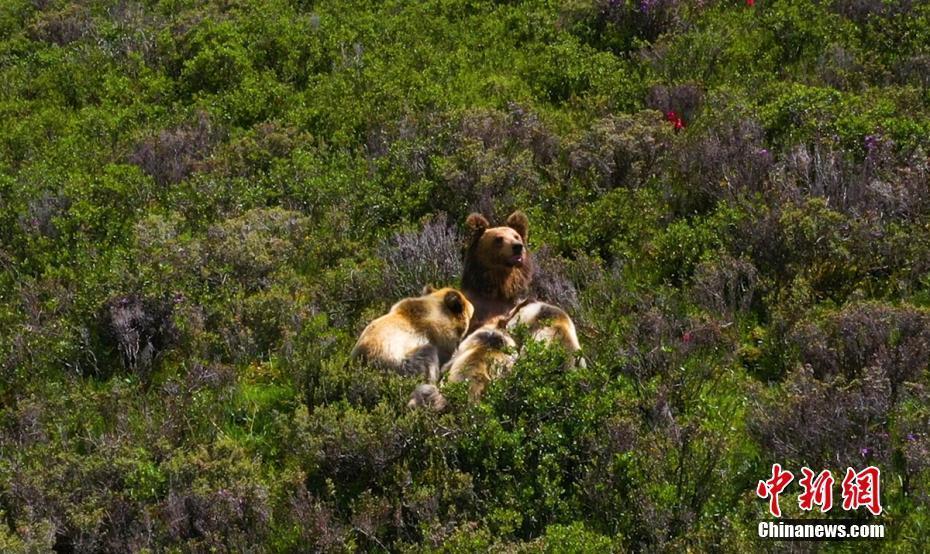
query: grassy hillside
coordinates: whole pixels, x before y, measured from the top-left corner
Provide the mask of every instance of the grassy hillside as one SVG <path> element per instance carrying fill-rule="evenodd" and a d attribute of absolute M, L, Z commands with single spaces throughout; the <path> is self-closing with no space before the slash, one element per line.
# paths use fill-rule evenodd
<path fill-rule="evenodd" d="M 880 467 L 888 539 L 868 546 L 889 551 L 921 551 L 930 524 L 930 4 L 907 0 L 622 0 L 520 1 L 150 0 L 5 0 L 0 3 L 0 534 L 1 551 L 122 552 L 486 551 L 742 551 L 775 548 L 755 539 L 757 521 L 768 518 L 767 504 L 753 493 L 776 461 L 792 471 Z M 590 367 L 570 373 L 557 370 L 564 353 L 534 346 L 479 404 L 468 407 L 462 387 L 449 391 L 456 408 L 441 417 L 404 407 L 415 382 L 347 361 L 355 337 L 368 321 L 425 284 L 456 284 L 465 215 L 477 209 L 498 222 L 514 208 L 526 211 L 539 272 L 535 293 L 572 313 Z M 798 516 L 796 481 L 781 500 L 787 516 Z M 823 549 L 846 551 L 864 543 L 833 543 Z M 834 507 L 830 517 L 866 517 Z"/>

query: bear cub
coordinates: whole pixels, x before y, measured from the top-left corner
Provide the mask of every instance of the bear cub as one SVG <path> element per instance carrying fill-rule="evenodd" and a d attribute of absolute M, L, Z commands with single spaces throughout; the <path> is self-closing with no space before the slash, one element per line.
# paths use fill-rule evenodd
<path fill-rule="evenodd" d="M 517 327 L 525 327 L 529 333 L 531 339 L 549 344 L 559 344 L 570 356 L 568 363 L 569 367 L 577 366 L 583 368 L 587 367 L 585 359 L 580 355 L 581 348 L 574 323 L 566 312 L 560 308 L 551 304 L 539 301 L 526 301 L 516 306 L 508 317 L 506 328 L 508 332 L 514 332 Z"/>
<path fill-rule="evenodd" d="M 452 288 L 435 289 L 427 284 L 422 296 L 403 299 L 392 306 L 389 313 L 374 320 L 363 330 L 350 356 L 408 375 L 423 376 L 432 384 L 438 381 L 440 367 L 450 358 L 467 331 L 475 309 L 471 302 L 459 291 Z"/>
<path fill-rule="evenodd" d="M 493 320 L 470 334 L 460 345 L 452 357 L 442 368 L 443 377 L 443 386 L 447 383 L 467 382 L 469 387 L 469 401 L 478 402 L 489 383 L 511 369 L 515 361 L 515 351 L 517 344 L 505 330 L 507 320 L 502 317 Z M 449 404 L 436 385 L 430 384 L 421 384 L 415 390 L 407 406 L 413 408 L 425 406 L 435 411 L 443 411 Z"/>

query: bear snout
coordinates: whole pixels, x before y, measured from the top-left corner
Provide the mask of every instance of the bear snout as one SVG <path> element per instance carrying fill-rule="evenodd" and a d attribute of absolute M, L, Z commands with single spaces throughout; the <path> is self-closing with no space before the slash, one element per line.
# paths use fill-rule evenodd
<path fill-rule="evenodd" d="M 522 267 L 524 263 L 524 245 L 521 243 L 515 243 L 511 245 L 511 254 L 508 258 L 506 263 L 511 267 Z"/>

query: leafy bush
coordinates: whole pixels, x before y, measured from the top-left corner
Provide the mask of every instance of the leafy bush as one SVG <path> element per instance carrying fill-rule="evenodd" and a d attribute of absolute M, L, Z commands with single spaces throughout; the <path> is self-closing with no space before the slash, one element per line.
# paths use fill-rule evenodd
<path fill-rule="evenodd" d="M 91 34 L 94 29 L 94 23 L 87 9 L 78 5 L 71 5 L 57 11 L 42 12 L 29 28 L 30 34 L 35 40 L 41 40 L 64 46 Z"/>
<path fill-rule="evenodd" d="M 868 368 L 879 368 L 889 381 L 892 397 L 904 383 L 920 379 L 927 368 L 927 361 L 930 357 L 930 316 L 921 310 L 864 305 L 860 306 L 851 306 L 829 317 L 820 325 L 810 323 L 799 325 L 791 338 L 801 353 L 801 359 L 810 365 L 817 376 L 821 378 L 837 375 L 855 378 Z"/>
<path fill-rule="evenodd" d="M 748 421 L 749 430 L 756 437 L 769 459 L 797 466 L 844 469 L 869 464 L 885 465 L 890 461 L 891 445 L 887 422 L 891 407 L 889 379 L 878 367 L 871 367 L 863 371 L 861 378 L 854 381 L 838 377 L 822 381 L 817 379 L 809 368 L 805 367 L 791 373 L 777 394 L 756 402 Z"/>
<path fill-rule="evenodd" d="M 824 198 L 837 209 L 863 217 L 897 219 L 908 219 L 927 212 L 927 194 L 921 185 L 927 170 L 925 156 L 919 151 L 909 160 L 898 161 L 893 142 L 879 135 L 867 135 L 863 141 L 865 154 L 862 162 L 854 163 L 828 143 L 815 143 L 811 149 L 803 144 L 793 149 L 780 165 L 778 184 L 789 198 L 812 196 Z"/>
<path fill-rule="evenodd" d="M 723 257 L 719 261 L 702 263 L 695 269 L 693 292 L 697 304 L 714 313 L 731 316 L 750 310 L 759 288 L 759 271 L 750 263 L 744 260 Z"/>
<path fill-rule="evenodd" d="M 434 219 L 426 223 L 420 232 L 400 232 L 381 244 L 379 254 L 384 263 L 384 277 L 383 294 L 389 298 L 401 298 L 409 296 L 417 296 L 427 283 L 436 286 L 457 285 L 461 272 L 462 265 L 461 252 L 464 245 L 464 238 L 448 223 L 445 214 L 441 214 Z"/>
<path fill-rule="evenodd" d="M 154 179 L 156 183 L 163 186 L 178 183 L 195 171 L 209 153 L 215 140 L 215 132 L 206 113 L 200 111 L 195 124 L 185 124 L 175 128 L 162 131 L 156 135 L 139 143 L 130 158 L 130 162 L 137 165 Z"/>
<path fill-rule="evenodd" d="M 604 191 L 620 186 L 632 188 L 646 185 L 657 170 L 657 165 L 668 147 L 670 132 L 668 126 L 662 124 L 657 114 L 646 112 L 631 116 L 611 116 L 595 124 L 589 132 L 569 147 L 569 167 L 571 172 L 583 175 L 590 174 L 596 177 L 597 190 Z"/>
<path fill-rule="evenodd" d="M 30 202 L 27 214 L 20 216 L 20 224 L 27 233 L 35 233 L 52 238 L 57 238 L 59 231 L 55 224 L 54 218 L 65 215 L 72 202 L 66 197 L 53 195 L 46 193 L 46 194 Z"/>
<path fill-rule="evenodd" d="M 587 4 L 572 13 L 572 17 L 578 20 L 576 32 L 595 45 L 602 48 L 609 48 L 618 53 L 631 49 L 635 46 L 637 40 L 654 41 L 664 33 L 672 31 L 680 22 L 680 3 L 675 0 L 601 0 Z"/>
<path fill-rule="evenodd" d="M 172 318 L 172 301 L 144 298 L 134 294 L 112 297 L 104 305 L 101 317 L 102 334 L 105 339 L 105 345 L 117 351 L 124 368 L 147 379 L 157 360 L 175 339 L 176 332 Z"/>
<path fill-rule="evenodd" d="M 171 483 L 161 507 L 163 514 L 160 518 L 168 544 L 187 544 L 193 546 L 234 551 L 266 540 L 271 516 L 269 493 L 260 479 L 252 460 L 234 445 L 218 444 L 214 451 L 204 450 L 170 460 L 166 465 L 167 481 Z"/>
<path fill-rule="evenodd" d="M 674 86 L 656 85 L 649 89 L 646 99 L 646 106 L 659 111 L 663 114 L 667 115 L 671 112 L 682 117 L 684 122 L 692 122 L 696 117 L 703 102 L 703 94 L 699 87 L 693 84 L 687 84 Z"/>
<path fill-rule="evenodd" d="M 678 162 L 683 181 L 689 189 L 683 196 L 692 195 L 697 191 L 713 200 L 728 199 L 759 193 L 765 191 L 769 172 L 774 158 L 766 146 L 762 127 L 751 119 L 739 119 L 734 121 L 717 122 L 695 136 L 688 137 L 689 141 L 678 152 Z"/>
<path fill-rule="evenodd" d="M 754 524 L 767 512 L 752 490 L 774 461 L 793 469 L 880 466 L 889 551 L 922 551 L 928 520 L 930 235 L 928 198 L 930 3 L 873 0 L 476 2 L 125 1 L 7 0 L 0 9 L 0 433 L 0 551 L 119 552 L 487 551 L 758 551 Z M 490 384 L 481 402 L 469 404 L 464 386 L 446 386 L 447 414 L 406 408 L 415 381 L 348 358 L 358 332 L 399 298 L 460 281 L 462 222 L 475 209 L 496 222 L 516 208 L 528 213 L 537 270 L 531 294 L 566 309 L 575 322 L 588 367 L 564 371 L 565 352 L 530 341 L 511 372 Z"/>
<path fill-rule="evenodd" d="M 269 276 L 276 268 L 280 259 L 286 259 L 294 254 L 298 245 L 305 239 L 303 233 L 308 221 L 298 213 L 278 208 L 249 210 L 240 216 L 231 218 L 210 228 L 207 233 L 209 244 L 208 257 L 221 273 L 215 278 L 222 278 L 222 273 L 228 271 L 242 282 L 247 288 L 263 288 L 267 285 Z"/>

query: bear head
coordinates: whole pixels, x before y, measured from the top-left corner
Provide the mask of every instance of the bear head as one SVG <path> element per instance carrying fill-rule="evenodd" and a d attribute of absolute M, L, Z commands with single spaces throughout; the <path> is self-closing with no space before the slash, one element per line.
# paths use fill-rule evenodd
<path fill-rule="evenodd" d="M 468 216 L 466 220 L 466 225 L 471 235 L 469 250 L 481 265 L 488 268 L 503 267 L 522 267 L 528 259 L 528 251 L 526 247 L 528 228 L 528 219 L 522 212 L 517 211 L 508 216 L 505 226 L 491 227 L 487 219 L 480 214 L 474 213 Z"/>
<path fill-rule="evenodd" d="M 492 227 L 484 216 L 475 212 L 467 217 L 466 225 L 469 235 L 464 253 L 464 270 L 462 283 L 464 288 L 492 297 L 510 300 L 526 292 L 532 276 L 532 266 L 530 253 L 527 247 L 528 229 L 528 220 L 524 212 L 514 211 L 506 220 L 503 226 Z"/>
<path fill-rule="evenodd" d="M 474 306 L 466 297 L 462 292 L 453 288 L 435 288 L 431 284 L 427 284 L 422 291 L 423 296 L 429 297 L 434 304 L 440 307 L 440 312 L 450 319 L 463 321 L 466 328 L 470 320 L 474 314 Z"/>

